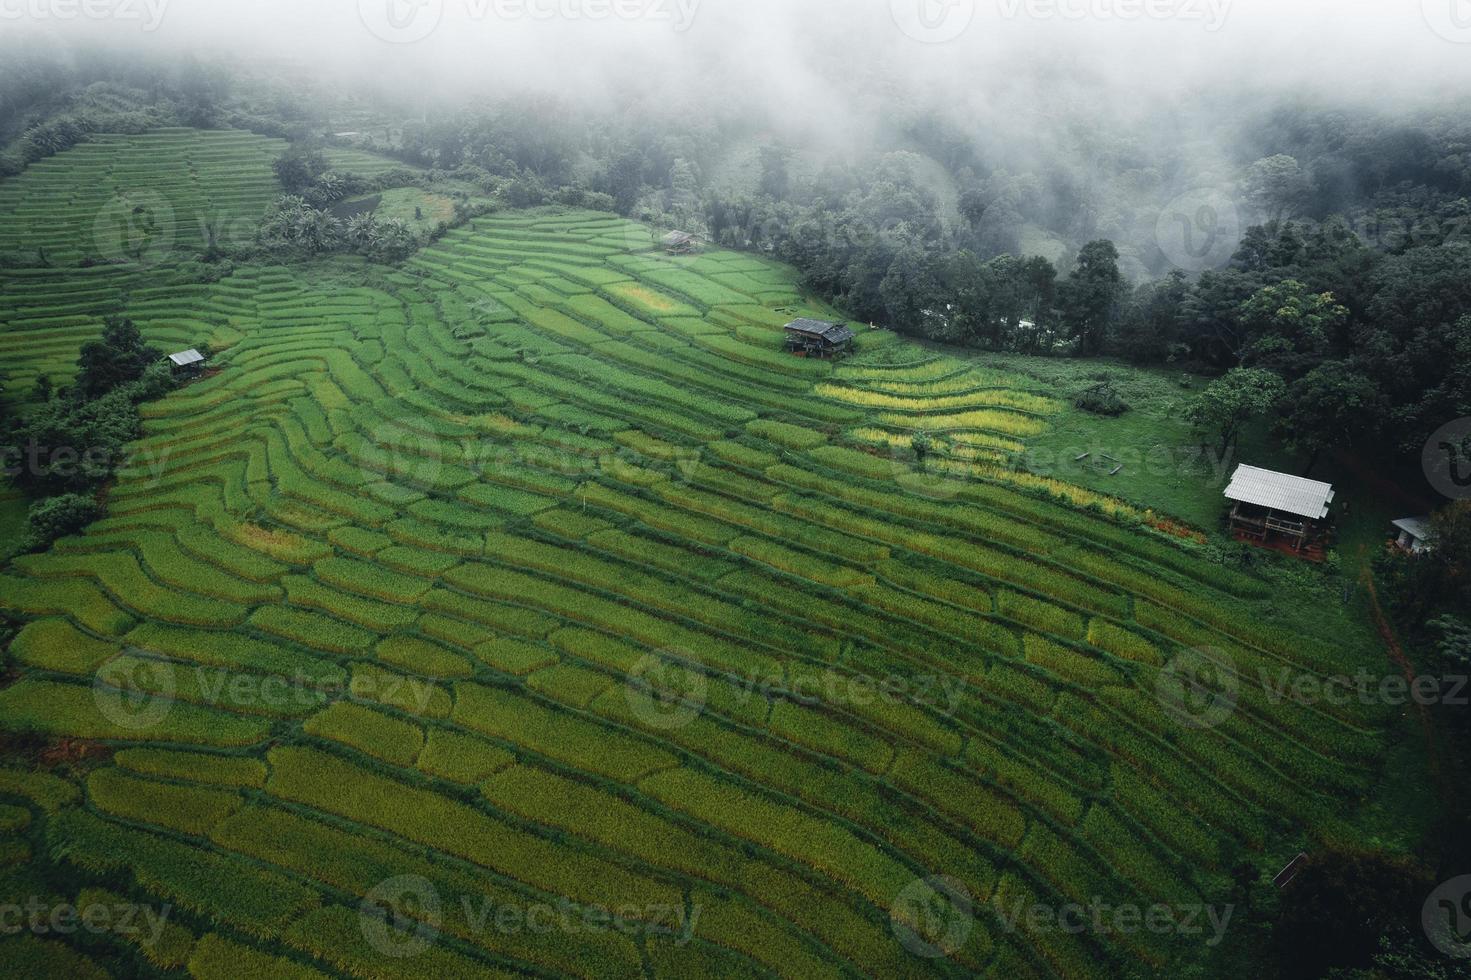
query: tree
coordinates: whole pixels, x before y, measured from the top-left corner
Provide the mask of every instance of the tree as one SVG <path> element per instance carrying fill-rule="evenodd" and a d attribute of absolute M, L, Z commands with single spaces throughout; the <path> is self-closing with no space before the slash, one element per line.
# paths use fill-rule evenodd
<path fill-rule="evenodd" d="M 79 369 L 75 384 L 78 397 L 85 400 L 95 399 L 126 383 L 140 379 L 151 364 L 158 362 L 162 355 L 154 348 L 144 344 L 139 330 L 131 320 L 120 316 L 110 316 L 105 319 L 102 339 L 87 343 L 81 348 L 78 361 Z"/>
<path fill-rule="evenodd" d="M 789 161 L 791 156 L 791 151 L 785 147 L 774 145 L 767 145 L 760 148 L 760 165 L 761 169 L 760 188 L 763 194 L 778 200 L 786 198 L 790 191 Z"/>
<path fill-rule="evenodd" d="M 1379 949 L 1379 937 L 1398 928 L 1420 930 L 1420 907 L 1434 885 L 1428 873 L 1410 858 L 1369 852 L 1348 852 L 1319 849 L 1282 894 L 1280 912 L 1273 929 L 1273 942 L 1282 961 L 1282 976 L 1323 977 L 1332 969 L 1369 967 Z"/>
<path fill-rule="evenodd" d="M 1435 591 L 1450 608 L 1471 609 L 1471 499 L 1452 502 L 1431 515 L 1431 549 L 1427 557 L 1427 564 L 1436 572 Z"/>
<path fill-rule="evenodd" d="M 915 455 L 919 469 L 923 471 L 926 465 L 926 460 L 934 448 L 934 441 L 927 431 L 920 430 L 911 437 L 911 448 Z"/>
<path fill-rule="evenodd" d="M 1310 196 L 1312 187 L 1311 181 L 1296 158 L 1284 153 L 1256 161 L 1248 169 L 1243 190 L 1248 204 L 1259 214 L 1272 220 L 1290 218 L 1305 206 Z"/>
<path fill-rule="evenodd" d="M 7 470 L 15 486 L 33 494 L 47 494 L 88 491 L 104 481 L 123 457 L 126 444 L 138 436 L 138 415 L 131 396 L 131 385 L 117 389 L 91 402 L 77 402 L 71 399 L 56 399 L 29 412 L 16 427 L 14 450 L 20 457 L 6 460 Z"/>
<path fill-rule="evenodd" d="M 1343 343 L 1343 331 L 1350 318 L 1349 310 L 1337 302 L 1331 292 L 1314 293 L 1301 281 L 1289 279 L 1275 285 L 1262 288 L 1242 305 L 1240 319 L 1247 344 L 1241 355 L 1242 363 L 1274 370 L 1290 378 L 1299 377 L 1321 360 L 1328 350 Z"/>
<path fill-rule="evenodd" d="M 896 254 L 878 288 L 890 322 L 911 329 L 918 328 L 924 333 L 923 324 L 930 317 L 943 314 L 946 298 L 931 270 L 931 259 L 925 248 L 919 242 L 911 242 Z"/>
<path fill-rule="evenodd" d="M 1141 286 L 1135 291 L 1122 315 L 1116 349 L 1121 356 L 1137 363 L 1165 362 L 1182 337 L 1186 301 L 1190 291 L 1189 279 L 1179 270 L 1175 270 L 1163 280 Z"/>
<path fill-rule="evenodd" d="M 288 195 L 276 198 L 257 230 L 257 242 L 266 250 L 293 253 L 318 254 L 334 250 L 341 244 L 342 223 L 329 213 L 311 207 L 302 197 Z"/>
<path fill-rule="evenodd" d="M 1086 355 L 1096 355 L 1103 350 L 1115 321 L 1125 282 L 1118 268 L 1119 251 L 1111 241 L 1101 240 L 1086 244 L 1079 254 L 1076 268 L 1062 286 L 1060 297 L 1065 323 L 1078 342 L 1080 352 Z"/>
<path fill-rule="evenodd" d="M 315 184 L 318 178 L 327 171 L 328 165 L 325 157 L 319 150 L 300 146 L 294 146 L 274 161 L 273 168 L 282 187 L 288 195 L 299 195 Z"/>
<path fill-rule="evenodd" d="M 1346 362 L 1334 361 L 1315 368 L 1288 387 L 1279 407 L 1278 431 L 1286 444 L 1294 451 L 1309 456 L 1305 473 L 1311 473 L 1323 452 L 1372 442 L 1377 436 L 1387 412 L 1387 403 L 1376 382 Z"/>
<path fill-rule="evenodd" d="M 1445 615 L 1429 622 L 1429 626 L 1437 631 L 1439 635 L 1436 651 L 1447 675 L 1455 674 L 1463 677 L 1471 668 L 1471 622 L 1451 615 Z"/>
<path fill-rule="evenodd" d="M 25 551 L 43 551 L 59 538 L 76 533 L 101 516 L 101 510 L 93 497 L 69 493 L 41 500 L 29 508 Z"/>
<path fill-rule="evenodd" d="M 1190 404 L 1185 417 L 1202 437 L 1214 435 L 1220 439 L 1218 452 L 1222 457 L 1238 442 L 1242 427 L 1253 419 L 1263 417 L 1273 410 L 1284 394 L 1285 386 L 1280 377 L 1268 371 L 1246 368 L 1236 368 L 1211 384 Z"/>

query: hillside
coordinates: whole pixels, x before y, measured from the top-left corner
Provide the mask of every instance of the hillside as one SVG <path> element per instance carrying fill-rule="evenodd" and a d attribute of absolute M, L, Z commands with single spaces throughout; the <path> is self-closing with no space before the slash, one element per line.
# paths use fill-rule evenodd
<path fill-rule="evenodd" d="M 735 251 L 665 257 L 645 226 L 602 213 L 543 209 L 474 219 L 393 270 L 348 258 L 285 267 L 242 264 L 218 283 L 168 286 L 129 266 L 12 273 L 6 287 L 32 280 L 38 310 L 2 325 L 0 363 L 12 379 L 61 369 L 92 325 L 89 302 L 106 298 L 158 342 L 217 344 L 211 375 L 145 407 L 145 434 L 108 497 L 108 517 L 45 553 L 14 559 L 0 578 L 0 609 L 23 623 L 0 694 L 0 727 L 83 748 L 55 774 L 0 769 L 0 795 L 23 802 L 28 832 L 4 893 L 98 884 L 178 908 L 160 965 L 218 978 L 286 956 L 304 975 L 839 976 L 1103 976 L 1219 967 L 1206 935 L 1072 932 L 1016 916 L 1033 903 L 1226 903 L 1240 861 L 1272 875 L 1310 838 L 1337 833 L 1377 775 L 1384 709 L 1273 702 L 1255 681 L 1261 671 L 1322 679 L 1372 663 L 1373 641 L 1336 610 L 1269 600 L 1273 589 L 1154 529 L 1148 510 L 1012 468 L 1068 397 L 1025 373 L 916 347 L 885 331 L 859 330 L 859 354 L 837 366 L 783 355 L 780 326 L 795 315 L 838 316 L 801 294 L 791 269 Z M 631 909 L 632 929 L 498 930 L 475 918 L 465 896 L 495 908 Z M 1202 715 L 1168 693 L 1215 676 L 1231 709 Z M 365 895 L 433 928 L 405 934 L 365 927 Z M 935 930 L 934 905 L 967 910 L 963 928 Z M 913 458 L 919 431 L 935 440 L 931 457 Z"/>

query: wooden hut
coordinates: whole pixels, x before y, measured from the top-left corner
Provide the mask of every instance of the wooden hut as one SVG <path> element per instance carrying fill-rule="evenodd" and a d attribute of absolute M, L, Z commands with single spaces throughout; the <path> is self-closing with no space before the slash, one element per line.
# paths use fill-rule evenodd
<path fill-rule="evenodd" d="M 838 324 L 810 319 L 797 319 L 785 326 L 786 348 L 790 353 L 808 357 L 830 358 L 850 352 L 855 335 L 845 324 Z"/>
<path fill-rule="evenodd" d="M 1392 523 L 1394 537 L 1392 544 L 1407 553 L 1414 555 L 1424 554 L 1432 549 L 1433 531 L 1429 517 L 1416 517 L 1397 520 Z"/>
<path fill-rule="evenodd" d="M 1242 464 L 1235 472 L 1224 496 L 1232 503 L 1230 523 L 1233 534 L 1237 539 L 1317 558 L 1322 556 L 1327 537 L 1327 518 L 1337 491 L 1329 484 Z"/>
<path fill-rule="evenodd" d="M 197 349 L 191 349 L 168 355 L 171 369 L 175 375 L 189 375 L 196 374 L 203 369 L 206 358 Z"/>
<path fill-rule="evenodd" d="M 678 230 L 669 232 L 662 240 L 662 245 L 667 254 L 688 254 L 694 251 L 696 246 L 696 239 L 692 234 Z"/>

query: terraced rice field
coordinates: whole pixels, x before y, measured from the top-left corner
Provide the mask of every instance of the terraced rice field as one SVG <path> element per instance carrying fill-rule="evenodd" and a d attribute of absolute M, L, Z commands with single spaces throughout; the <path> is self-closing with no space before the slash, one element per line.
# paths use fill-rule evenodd
<path fill-rule="evenodd" d="M 172 260 L 174 250 L 199 252 L 210 240 L 249 240 L 261 215 L 280 190 L 271 165 L 285 148 L 285 142 L 235 130 L 162 129 L 135 136 L 103 135 L 29 167 L 20 177 L 0 183 L 0 252 L 17 253 L 29 267 L 0 270 L 0 360 L 8 380 L 6 399 L 24 400 L 41 374 L 60 386 L 74 374 L 77 349 L 99 332 L 103 316 L 119 312 L 134 288 L 157 329 L 147 339 L 165 345 L 183 341 L 186 345 L 208 340 L 190 321 L 194 310 L 190 287 L 165 287 L 166 273 L 152 267 Z M 76 265 L 86 259 L 94 263 L 83 269 Z"/>
<path fill-rule="evenodd" d="M 210 333 L 224 346 L 219 373 L 150 406 L 137 460 L 111 491 L 107 518 L 46 554 L 17 559 L 0 575 L 0 607 L 26 624 L 9 651 L 17 673 L 0 692 L 0 726 L 105 745 L 106 753 L 53 775 L 0 770 L 0 795 L 27 815 L 19 867 L 53 854 L 76 879 L 177 908 L 169 938 L 147 954 L 207 978 L 291 970 L 298 976 L 913 976 L 1084 977 L 1177 971 L 1208 954 L 1199 935 L 1071 933 L 1015 914 L 1030 905 L 1223 902 L 1237 861 L 1276 871 L 1308 830 L 1328 831 L 1373 777 L 1381 719 L 1347 706 L 1289 710 L 1242 683 L 1235 712 L 1213 728 L 1194 725 L 1157 696 L 1162 676 L 1199 646 L 1226 652 L 1239 672 L 1352 673 L 1364 651 L 1256 614 L 1262 584 L 1188 554 L 1167 540 L 1041 496 L 1006 464 L 1057 406 L 1034 382 L 862 332 L 857 357 L 836 367 L 780 354 L 783 321 L 830 312 L 803 302 L 787 269 L 731 252 L 671 260 L 654 252 L 648 229 L 598 213 L 503 214 L 455 231 L 396 271 L 340 262 L 310 269 L 254 268 L 182 294 L 133 290 L 126 309 L 157 335 Z M 497 928 L 472 913 L 493 909 L 623 910 L 627 929 Z M 937 938 L 918 911 L 940 889 L 969 896 L 966 927 Z M 431 927 L 387 939 L 360 911 L 365 895 Z M 919 472 L 906 453 L 916 430 L 944 439 L 943 468 Z"/>
<path fill-rule="evenodd" d="M 207 225 L 224 235 L 236 219 L 257 220 L 280 190 L 271 165 L 287 146 L 283 141 L 236 130 L 159 129 L 138 135 L 102 135 L 28 167 L 22 175 L 0 184 L 0 250 L 34 255 L 39 248 L 54 265 L 73 265 L 85 258 L 121 259 L 154 256 L 175 246 L 201 248 L 208 242 Z"/>

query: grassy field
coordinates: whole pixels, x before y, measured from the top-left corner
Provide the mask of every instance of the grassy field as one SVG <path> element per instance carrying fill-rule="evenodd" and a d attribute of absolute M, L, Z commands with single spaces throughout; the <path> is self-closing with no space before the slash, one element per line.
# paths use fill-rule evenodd
<path fill-rule="evenodd" d="M 0 767 L 0 803 L 14 809 L 5 894 L 104 889 L 175 910 L 167 939 L 142 950 L 111 936 L 64 955 L 220 977 L 242 969 L 307 976 L 1108 976 L 1212 966 L 1201 936 L 1075 933 L 1011 918 L 1028 905 L 1225 902 L 1239 861 L 1273 874 L 1309 840 L 1342 832 L 1378 776 L 1386 716 L 1356 705 L 1316 709 L 1273 703 L 1249 682 L 1262 669 L 1314 676 L 1352 672 L 1380 656 L 1351 611 L 1301 604 L 1151 528 L 1159 501 L 1072 473 L 1053 481 L 1014 468 L 1030 447 L 1073 438 L 1069 386 L 1009 363 L 924 350 L 881 331 L 861 333 L 856 357 L 836 366 L 781 354 L 781 324 L 795 314 L 836 315 L 801 296 L 790 270 L 744 254 L 660 255 L 647 228 L 603 213 L 549 211 L 493 215 L 451 232 L 396 271 L 343 260 L 307 267 L 246 267 L 219 283 L 157 293 L 135 289 L 117 302 L 153 338 L 213 338 L 220 372 L 144 408 L 146 433 L 93 528 L 0 571 L 0 608 L 21 625 L 0 694 L 0 727 L 70 747 Z M 1203 646 L 1225 653 L 1242 681 L 1234 712 L 1211 728 L 1181 716 L 1157 692 Z M 465 897 L 506 909 L 622 910 L 624 929 L 498 929 L 466 913 Z M 418 955 L 384 956 L 422 933 L 383 935 L 360 910 L 366 898 L 434 928 Z M 968 896 L 964 929 L 934 932 L 935 875 Z M 0 939 L 0 956 L 59 957 L 59 939 Z M 28 346 L 0 346 L 4 370 L 24 375 Z M 920 430 L 937 444 L 921 466 L 912 445 Z M 0 344 L 33 327 L 6 322 Z"/>
<path fill-rule="evenodd" d="M 415 231 L 421 233 L 431 231 L 441 223 L 452 221 L 454 214 L 454 203 L 452 199 L 444 195 L 411 187 L 392 189 L 379 194 L 373 194 L 343 202 L 341 209 L 346 212 L 370 211 L 379 220 L 402 220 Z"/>

